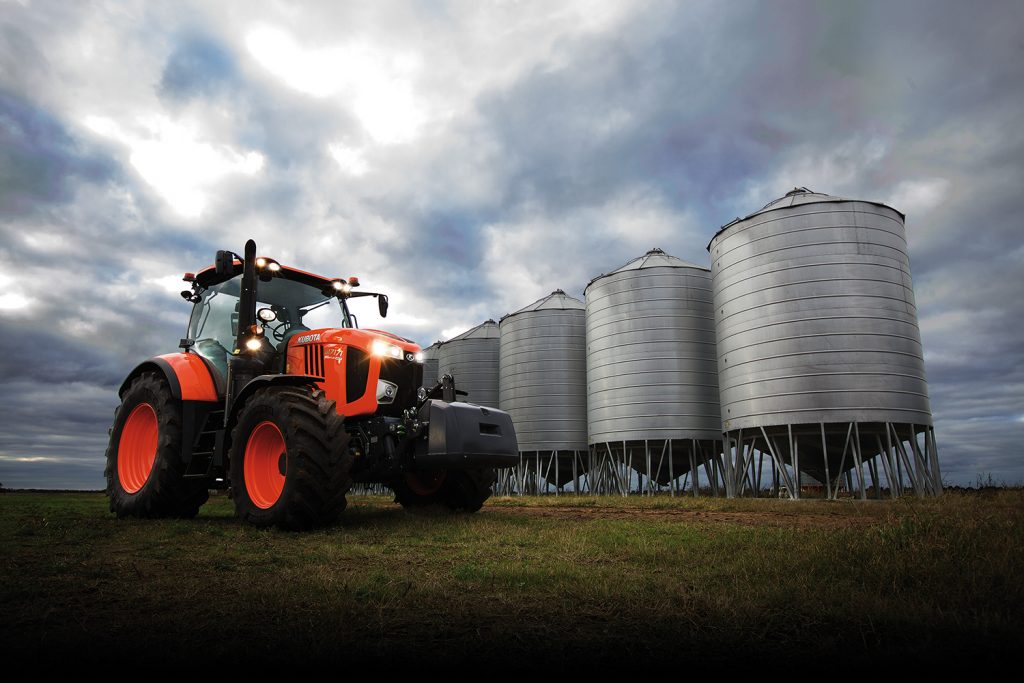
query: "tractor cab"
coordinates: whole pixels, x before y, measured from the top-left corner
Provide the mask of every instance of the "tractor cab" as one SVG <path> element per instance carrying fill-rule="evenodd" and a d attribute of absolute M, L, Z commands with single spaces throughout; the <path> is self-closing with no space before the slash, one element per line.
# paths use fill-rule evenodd
<path fill-rule="evenodd" d="M 281 267 L 272 275 L 258 281 L 256 289 L 256 325 L 261 329 L 249 340 L 255 348 L 245 349 L 260 352 L 268 371 L 286 355 L 289 341 L 299 333 L 320 329 L 356 329 L 356 319 L 349 311 L 346 301 L 352 287 L 348 282 L 323 278 Z M 212 267 L 193 279 L 193 291 L 187 292 L 194 305 L 188 328 L 188 339 L 193 342 L 193 350 L 208 360 L 226 378 L 229 357 L 234 353 L 239 334 L 241 295 L 241 273 L 217 282 Z M 335 289 L 333 282 L 342 282 L 342 289 Z"/>

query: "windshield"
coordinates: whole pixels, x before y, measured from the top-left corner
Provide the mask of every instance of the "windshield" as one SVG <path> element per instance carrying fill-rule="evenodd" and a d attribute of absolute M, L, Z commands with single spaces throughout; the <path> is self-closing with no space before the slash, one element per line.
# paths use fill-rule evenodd
<path fill-rule="evenodd" d="M 257 311 L 267 307 L 275 313 L 276 319 L 264 324 L 267 339 L 281 350 L 289 338 L 298 332 L 324 328 L 349 328 L 355 326 L 343 302 L 333 295 L 326 295 L 318 288 L 281 277 L 275 277 L 268 281 L 257 281 Z M 200 301 L 196 303 L 190 321 L 188 335 L 194 341 L 196 350 L 213 361 L 219 367 L 234 347 L 238 327 L 241 275 L 211 287 L 202 292 Z"/>

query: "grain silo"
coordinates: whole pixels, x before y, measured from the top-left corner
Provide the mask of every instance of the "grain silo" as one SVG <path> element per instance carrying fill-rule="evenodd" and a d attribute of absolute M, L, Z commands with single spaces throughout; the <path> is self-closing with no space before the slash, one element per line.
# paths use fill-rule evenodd
<path fill-rule="evenodd" d="M 527 306 L 502 318 L 499 325 L 500 343 L 499 408 L 509 412 L 514 423 L 520 451 L 522 467 L 518 473 L 518 491 L 540 492 L 550 482 L 558 489 L 570 482 L 576 482 L 585 471 L 587 462 L 586 369 L 585 305 L 559 289 Z"/>
<path fill-rule="evenodd" d="M 442 342 L 437 341 L 424 349 L 423 350 L 424 357 L 423 368 L 423 375 L 422 386 L 428 389 L 433 388 L 441 378 L 438 372 L 440 349 Z"/>
<path fill-rule="evenodd" d="M 497 407 L 498 403 L 499 341 L 499 327 L 493 320 L 488 320 L 443 343 L 438 350 L 438 377 L 448 374 L 453 375 L 457 390 L 468 392 L 467 396 L 460 396 L 458 400 L 463 400 L 477 405 Z"/>
<path fill-rule="evenodd" d="M 880 467 L 893 496 L 909 485 L 920 494 L 938 494 L 941 484 L 902 214 L 889 206 L 874 202 L 843 199 L 798 188 L 752 214 L 723 226 L 710 242 L 723 429 L 735 450 L 730 464 L 730 492 L 741 493 L 749 487 L 760 489 L 760 467 L 753 464 L 768 455 L 776 485 L 799 497 L 794 473 L 807 474 L 824 483 L 828 497 L 836 496 L 844 474 L 847 487 L 866 497 L 865 463 L 876 495 L 880 495 Z"/>
<path fill-rule="evenodd" d="M 592 461 L 591 488 L 628 492 L 632 478 L 628 466 L 647 477 L 645 487 L 668 484 L 675 491 L 678 478 L 687 473 L 697 493 L 697 466 L 703 463 L 708 481 L 717 494 L 721 433 L 710 272 L 706 268 L 686 262 L 655 249 L 616 270 L 593 279 L 585 289 L 586 311 L 588 437 Z"/>

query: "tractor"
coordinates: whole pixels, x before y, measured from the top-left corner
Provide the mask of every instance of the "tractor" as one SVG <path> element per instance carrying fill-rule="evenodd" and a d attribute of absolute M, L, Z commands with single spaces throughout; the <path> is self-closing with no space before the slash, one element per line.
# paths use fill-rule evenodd
<path fill-rule="evenodd" d="M 460 394 L 450 374 L 429 390 L 422 386 L 423 354 L 414 342 L 380 330 L 360 329 L 348 302 L 361 297 L 375 297 L 380 317 L 386 317 L 389 298 L 382 293 L 360 291 L 358 278 L 325 278 L 256 255 L 256 243 L 249 239 L 241 256 L 231 251 L 218 251 L 213 265 L 183 278 L 192 286 L 180 294 L 193 305 L 186 338 L 180 340 L 179 351 L 154 357 L 136 366 L 123 382 L 107 449 L 105 472 L 110 508 L 118 517 L 194 517 L 213 489 L 228 489 L 238 517 L 257 526 L 300 530 L 332 524 L 346 507 L 346 495 L 353 483 L 387 485 L 405 508 L 438 505 L 469 512 L 478 511 L 491 493 L 497 468 L 516 466 L 519 456 L 512 420 L 504 411 L 456 400 Z"/>

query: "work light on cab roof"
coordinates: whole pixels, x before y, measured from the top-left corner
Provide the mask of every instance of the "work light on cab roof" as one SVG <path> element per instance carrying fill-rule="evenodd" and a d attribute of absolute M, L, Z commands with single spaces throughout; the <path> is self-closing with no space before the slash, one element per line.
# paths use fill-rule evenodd
<path fill-rule="evenodd" d="M 389 303 L 386 293 L 357 290 L 359 278 L 324 277 L 285 265 L 268 256 L 256 256 L 256 244 L 248 240 L 243 255 L 219 250 L 213 265 L 183 278 L 192 286 L 181 295 L 194 306 L 179 351 L 151 358 L 131 371 L 120 389 L 121 403 L 110 431 L 106 472 L 110 509 L 121 517 L 195 516 L 212 488 L 230 488 L 238 517 L 257 525 L 303 530 L 332 522 L 345 507 L 345 494 L 353 482 L 385 484 L 394 490 L 397 502 L 407 507 L 438 504 L 465 511 L 477 511 L 490 495 L 496 468 L 515 466 L 518 462 L 516 438 L 510 417 L 497 409 L 456 401 L 455 379 L 447 374 L 429 390 L 421 390 L 424 356 L 416 342 L 382 330 L 361 328 L 349 305 L 362 298 L 376 298 L 379 317 L 386 317 Z"/>

